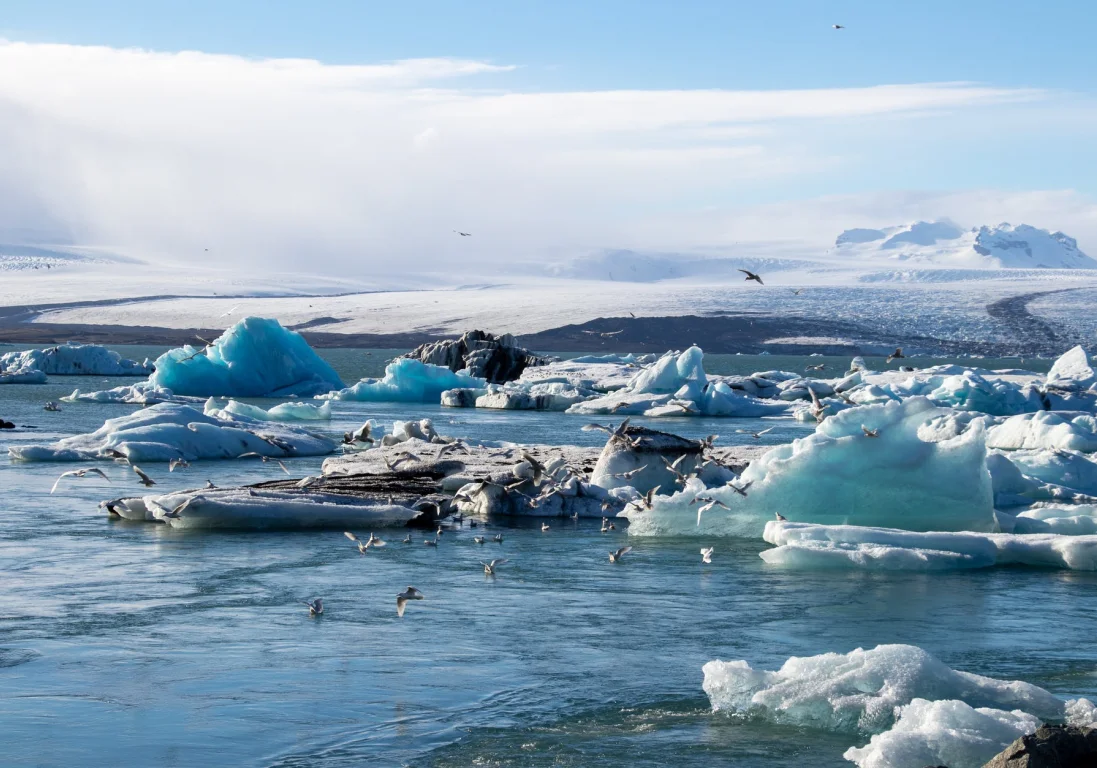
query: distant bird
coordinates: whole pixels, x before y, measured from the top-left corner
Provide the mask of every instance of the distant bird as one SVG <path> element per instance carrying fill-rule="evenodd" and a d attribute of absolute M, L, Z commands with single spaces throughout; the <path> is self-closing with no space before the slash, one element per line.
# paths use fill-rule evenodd
<path fill-rule="evenodd" d="M 211 480 L 207 479 L 206 484 L 206 489 L 215 489 L 216 487 L 212 482 Z"/>
<path fill-rule="evenodd" d="M 424 540 L 424 544 L 427 546 L 438 547 L 438 540 L 437 536 L 432 540 Z"/>
<path fill-rule="evenodd" d="M 483 536 L 475 536 L 473 539 L 474 543 L 481 545 L 485 544 L 485 537 Z"/>
<path fill-rule="evenodd" d="M 842 25 L 838 24 L 834 24 L 833 23 L 832 28 L 836 30 L 844 29 L 845 27 Z"/>
<path fill-rule="evenodd" d="M 409 544 L 413 543 L 411 534 L 409 533 L 401 542 L 405 544 Z"/>
<path fill-rule="evenodd" d="M 729 483 L 728 486 L 738 494 L 745 497 L 747 496 L 746 490 L 754 483 L 751 481 L 741 486 L 737 486 L 733 483 Z"/>
<path fill-rule="evenodd" d="M 541 531 L 544 532 L 548 532 L 546 531 L 550 530 L 550 526 L 546 523 L 542 523 L 541 527 Z"/>
<path fill-rule="evenodd" d="M 149 476 L 136 465 L 132 465 L 133 470 L 139 477 L 139 481 L 146 487 L 150 487 L 156 484 Z"/>
<path fill-rule="evenodd" d="M 809 388 L 812 403 L 811 412 L 816 421 L 821 422 L 826 418 L 827 414 L 825 409 L 814 390 Z"/>
<path fill-rule="evenodd" d="M 259 458 L 264 464 L 272 461 L 276 462 L 287 475 L 291 474 L 286 465 L 280 460 L 251 451 L 240 455 L 237 457 L 238 459 L 253 458 Z"/>
<path fill-rule="evenodd" d="M 870 430 L 862 424 L 862 430 L 865 437 L 871 438 L 875 438 L 879 436 L 879 428 Z"/>
<path fill-rule="evenodd" d="M 624 555 L 632 551 L 632 546 L 626 546 L 620 548 L 613 552 L 609 553 L 609 559 L 611 563 L 616 563 L 621 561 Z"/>
<path fill-rule="evenodd" d="M 344 532 L 345 536 L 357 545 L 359 552 L 365 554 L 370 547 L 384 547 L 386 542 L 378 538 L 371 532 L 369 539 L 363 542 L 353 532 Z"/>
<path fill-rule="evenodd" d="M 56 412 L 62 411 L 58 403 L 54 401 L 47 401 L 43 407 L 45 411 Z"/>
<path fill-rule="evenodd" d="M 493 541 L 498 543 L 502 543 L 504 540 L 503 534 L 499 533 L 501 534 L 498 534 L 493 537 Z"/>
<path fill-rule="evenodd" d="M 501 558 L 499 559 L 494 559 L 489 563 L 485 563 L 481 561 L 481 565 L 483 566 L 485 575 L 495 576 L 495 568 L 498 566 L 508 562 L 508 558 Z"/>
<path fill-rule="evenodd" d="M 610 332 L 602 332 L 590 330 L 583 330 L 582 333 L 590 335 L 598 336 L 604 338 L 611 338 L 622 333 L 624 329 L 616 331 Z"/>
<path fill-rule="evenodd" d="M 322 615 L 324 610 L 322 598 L 318 597 L 311 601 L 302 601 L 303 604 L 309 607 L 309 615 L 312 617 Z"/>
<path fill-rule="evenodd" d="M 803 289 L 790 289 L 794 296 L 795 295 L 801 295 L 803 291 Z"/>
<path fill-rule="evenodd" d="M 405 610 L 406 603 L 410 600 L 420 600 L 424 599 L 423 593 L 413 586 L 409 585 L 404 592 L 400 593 L 396 596 L 397 611 L 398 617 L 403 617 Z"/>
<path fill-rule="evenodd" d="M 628 480 L 647 469 L 647 465 L 646 464 L 635 469 L 619 473 L 613 473 L 609 475 L 611 478 Z"/>
<path fill-rule="evenodd" d="M 189 462 L 181 457 L 176 459 L 172 459 L 169 463 L 169 472 L 174 472 L 176 468 L 189 468 Z"/>
<path fill-rule="evenodd" d="M 738 271 L 742 272 L 747 275 L 744 281 L 757 281 L 760 285 L 764 285 L 762 278 L 757 274 L 745 269 L 738 269 Z"/>
<path fill-rule="evenodd" d="M 712 560 L 711 559 L 714 549 L 713 547 L 709 547 L 700 549 L 700 553 L 702 557 L 702 562 L 707 564 L 711 564 Z"/>
<path fill-rule="evenodd" d="M 471 236 L 471 233 L 463 232 L 464 231 L 452 230 L 456 233 L 463 237 L 467 237 Z"/>
<path fill-rule="evenodd" d="M 816 365 L 810 365 L 805 367 L 805 371 L 822 371 L 825 366 L 824 362 Z"/>
<path fill-rule="evenodd" d="M 742 433 L 749 434 L 755 439 L 760 439 L 764 435 L 772 431 L 776 427 L 771 427 L 764 430 L 758 431 L 744 430 L 740 429 L 735 431 L 738 433 Z"/>
<path fill-rule="evenodd" d="M 111 483 L 110 479 L 100 468 L 86 468 L 84 469 L 66 471 L 59 476 L 51 489 L 50 493 L 53 494 L 64 477 L 84 477 L 89 474 L 96 474 Z"/>
<path fill-rule="evenodd" d="M 887 357 L 886 362 L 889 363 L 896 359 L 902 359 L 906 357 L 903 353 L 902 348 L 896 348 L 896 350 Z"/>
<path fill-rule="evenodd" d="M 367 421 L 363 426 L 356 431 L 344 433 L 343 444 L 352 444 L 356 442 L 366 442 L 371 444 L 376 441 L 370 436 L 371 432 L 371 424 Z"/>
<path fill-rule="evenodd" d="M 787 521 L 787 518 L 780 513 L 776 511 L 775 516 L 777 521 Z"/>
<path fill-rule="evenodd" d="M 219 317 L 220 318 L 226 317 L 236 312 L 240 305 L 236 305 L 226 312 L 221 314 Z"/>

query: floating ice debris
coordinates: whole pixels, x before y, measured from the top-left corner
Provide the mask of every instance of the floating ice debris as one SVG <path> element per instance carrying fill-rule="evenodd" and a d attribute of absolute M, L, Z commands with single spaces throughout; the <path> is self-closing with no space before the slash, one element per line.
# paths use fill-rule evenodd
<path fill-rule="evenodd" d="M 66 402 L 120 403 L 149 405 L 168 402 L 181 403 L 201 403 L 203 398 L 181 396 L 177 395 L 169 389 L 155 386 L 146 381 L 130 385 L 117 387 L 107 390 L 85 393 L 76 388 L 72 394 L 60 399 Z"/>
<path fill-rule="evenodd" d="M 1049 371 L 1047 378 L 1048 387 L 1072 391 L 1079 391 L 1092 388 L 1097 382 L 1097 373 L 1093 369 L 1086 353 L 1081 346 L 1075 346 L 1057 359 Z"/>
<path fill-rule="evenodd" d="M 974 708 L 963 702 L 955 700 L 933 701 L 917 698 L 898 708 L 897 721 L 891 729 L 873 736 L 865 747 L 850 747 L 843 756 L 861 768 L 921 768 L 925 766 L 947 765 L 951 768 L 979 768 L 1019 737 L 1032 733 L 1042 724 L 1040 718 L 1019 710 L 1006 711 L 987 707 Z"/>
<path fill-rule="evenodd" d="M 250 317 L 238 322 L 227 330 L 207 348 L 187 346 L 169 351 L 155 360 L 156 371 L 148 380 L 153 386 L 170 389 L 174 394 L 208 397 L 260 397 L 311 396 L 342 388 L 343 384 L 332 368 L 318 356 L 298 333 L 283 328 L 276 320 Z"/>
<path fill-rule="evenodd" d="M 516 380 L 527 367 L 542 365 L 549 359 L 537 356 L 519 346 L 516 339 L 508 333 L 497 337 L 484 331 L 474 330 L 462 334 L 460 338 L 424 344 L 404 356 L 425 363 L 444 367 L 454 372 L 463 371 L 472 377 L 498 384 Z"/>
<path fill-rule="evenodd" d="M 26 369 L 38 370 L 47 375 L 143 376 L 153 373 L 153 366 L 146 361 L 142 363 L 122 358 L 120 354 L 103 346 L 74 344 L 70 343 L 43 349 L 12 352 L 0 355 L 0 371 Z"/>
<path fill-rule="evenodd" d="M 1008 450 L 1031 449 L 1057 449 L 1087 452 L 1097 452 L 1097 421 L 1092 414 L 1074 415 L 1043 411 L 1037 413 L 1017 415 L 987 430 L 987 447 Z"/>
<path fill-rule="evenodd" d="M 987 467 L 983 423 L 977 418 L 966 427 L 954 412 L 936 407 L 925 398 L 920 397 L 845 410 L 823 421 L 812 435 L 769 450 L 751 463 L 733 485 L 705 490 L 705 495 L 725 503 L 731 510 L 714 510 L 698 521 L 691 491 L 656 499 L 652 510 L 631 508 L 625 513 L 630 521 L 630 535 L 720 535 L 761 536 L 766 522 L 778 513 L 803 522 L 884 526 L 914 530 L 957 530 L 990 531 L 995 528 L 992 482 Z M 866 429 L 879 435 L 874 438 L 866 437 Z M 734 487 L 750 489 L 741 494 Z"/>
<path fill-rule="evenodd" d="M 51 445 L 17 445 L 9 447 L 11 458 L 26 461 L 75 461 L 124 457 L 130 461 L 153 462 L 181 458 L 191 461 L 203 459 L 232 459 L 249 452 L 276 458 L 324 455 L 334 452 L 336 445 L 331 439 L 294 427 L 237 416 L 222 418 L 210 416 L 191 406 L 163 403 L 120 417 L 107 420 L 101 428 L 92 433 L 65 438 Z"/>
<path fill-rule="evenodd" d="M 810 657 L 790 657 L 778 671 L 755 670 L 745 661 L 711 661 L 703 666 L 703 687 L 715 710 L 759 715 L 775 722 L 838 731 L 879 733 L 895 723 L 895 708 L 911 703 L 915 699 L 963 701 L 970 706 L 1023 711 L 1043 720 L 1064 719 L 1068 704 L 1038 686 L 1019 681 L 1004 681 L 952 669 L 924 650 L 912 645 L 881 645 L 869 650 L 857 649 L 847 654 L 828 653 Z"/>
<path fill-rule="evenodd" d="M 454 389 L 486 389 L 486 382 L 462 372 L 455 373 L 447 368 L 407 358 L 398 358 L 387 365 L 384 377 L 380 379 L 364 379 L 350 387 L 331 392 L 321 396 L 325 399 L 373 402 L 394 402 L 427 403 L 438 402 L 443 391 Z"/>
<path fill-rule="evenodd" d="M 777 547 L 760 553 L 763 560 L 772 564 L 801 569 L 856 568 L 875 570 L 938 570 L 991 567 L 1001 565 L 1018 565 L 1075 570 L 1097 570 L 1097 535 L 1068 536 L 1051 533 L 1020 534 L 964 532 L 916 532 L 895 529 L 846 525 L 822 525 L 771 520 L 766 524 L 764 539 Z"/>
<path fill-rule="evenodd" d="M 204 408 L 205 413 L 215 417 L 238 416 L 263 421 L 295 422 L 300 421 L 323 421 L 331 419 L 331 403 L 327 402 L 317 405 L 304 402 L 289 402 L 280 404 L 268 409 L 230 399 L 226 402 L 220 402 L 211 397 L 206 402 Z"/>

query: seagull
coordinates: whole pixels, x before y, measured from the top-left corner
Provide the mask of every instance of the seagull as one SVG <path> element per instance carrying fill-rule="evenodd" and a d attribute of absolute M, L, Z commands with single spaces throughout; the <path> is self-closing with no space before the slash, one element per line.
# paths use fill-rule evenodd
<path fill-rule="evenodd" d="M 747 496 L 746 490 L 753 484 L 753 480 L 741 486 L 737 486 L 732 483 L 729 483 L 728 486 L 732 488 L 735 492 L 742 496 Z"/>
<path fill-rule="evenodd" d="M 221 314 L 219 317 L 220 318 L 226 317 L 236 312 L 240 305 L 236 305 L 226 312 Z"/>
<path fill-rule="evenodd" d="M 821 371 L 825 368 L 825 364 L 821 363 L 816 365 L 810 365 L 805 367 L 805 371 Z"/>
<path fill-rule="evenodd" d="M 757 281 L 760 285 L 764 285 L 762 279 L 759 275 L 748 270 L 742 269 L 737 270 L 747 275 L 744 281 Z"/>
<path fill-rule="evenodd" d="M 149 476 L 136 465 L 132 465 L 133 470 L 139 477 L 141 482 L 144 486 L 149 487 L 156 484 Z"/>
<path fill-rule="evenodd" d="M 409 544 L 413 543 L 411 534 L 409 533 L 401 542 L 405 544 Z"/>
<path fill-rule="evenodd" d="M 822 422 L 827 416 L 825 409 L 814 390 L 809 388 L 812 403 L 811 410 L 812 415 L 818 422 Z"/>
<path fill-rule="evenodd" d="M 801 295 L 803 291 L 802 287 L 801 289 L 789 289 L 792 291 L 793 295 Z"/>
<path fill-rule="evenodd" d="M 629 480 L 646 469 L 648 465 L 646 464 L 638 468 L 624 472 L 608 475 L 612 478 Z"/>
<path fill-rule="evenodd" d="M 633 550 L 631 546 L 626 546 L 618 549 L 614 552 L 609 553 L 609 559 L 611 563 L 615 563 L 620 562 L 624 555 Z"/>
<path fill-rule="evenodd" d="M 212 482 L 211 480 L 207 479 L 206 484 L 206 489 L 215 489 L 216 487 Z"/>
<path fill-rule="evenodd" d="M 904 356 L 901 346 L 892 353 L 886 358 L 886 362 L 889 363 L 896 359 L 905 359 L 905 354 Z"/>
<path fill-rule="evenodd" d="M 428 546 L 438 547 L 438 540 L 437 536 L 432 540 L 424 540 L 424 544 Z"/>
<path fill-rule="evenodd" d="M 550 526 L 546 523 L 542 523 L 541 527 L 541 531 L 543 532 L 547 532 L 550 528 Z"/>
<path fill-rule="evenodd" d="M 494 536 L 493 541 L 498 543 L 502 543 L 504 539 L 502 534 L 501 533 Z"/>
<path fill-rule="evenodd" d="M 473 540 L 475 544 L 483 545 L 485 542 L 485 537 L 483 536 L 476 536 Z"/>
<path fill-rule="evenodd" d="M 833 23 L 832 28 L 836 30 L 844 29 L 845 27 L 842 25 L 838 24 L 834 24 Z"/>
<path fill-rule="evenodd" d="M 486 575 L 494 576 L 496 567 L 508 562 L 508 558 L 501 558 L 499 559 L 494 559 L 489 563 L 480 562 Z"/>
<path fill-rule="evenodd" d="M 169 472 L 173 472 L 177 468 L 189 468 L 189 462 L 182 458 L 178 458 L 170 461 L 169 464 Z"/>
<path fill-rule="evenodd" d="M 47 401 L 44 406 L 44 410 L 52 412 L 57 412 L 62 411 L 58 403 L 54 401 Z"/>
<path fill-rule="evenodd" d="M 87 468 L 83 469 L 67 471 L 61 474 L 55 482 L 50 492 L 52 495 L 63 478 L 68 477 L 84 477 L 88 474 L 96 474 L 111 483 L 110 479 L 100 468 Z"/>
<path fill-rule="evenodd" d="M 259 458 L 264 464 L 274 460 L 288 476 L 290 472 L 284 463 L 280 460 L 251 451 L 240 455 L 237 457 L 238 459 L 251 458 Z"/>
<path fill-rule="evenodd" d="M 423 593 L 413 586 L 409 585 L 404 592 L 400 593 L 396 596 L 397 611 L 398 617 L 403 617 L 405 610 L 406 603 L 410 600 L 420 600 L 424 599 Z"/>
<path fill-rule="evenodd" d="M 440 526 L 438 526 L 436 532 L 436 537 L 441 537 L 444 533 L 444 529 Z"/>
<path fill-rule="evenodd" d="M 875 438 L 879 436 L 879 428 L 874 429 L 870 430 L 862 424 L 862 430 L 865 437 L 871 438 Z"/>
<path fill-rule="evenodd" d="M 743 430 L 741 429 L 737 430 L 736 429 L 737 433 L 742 433 L 749 434 L 755 439 L 760 439 L 762 435 L 766 434 L 772 431 L 776 427 L 771 427 L 764 430 L 758 431 Z"/>
<path fill-rule="evenodd" d="M 309 615 L 313 617 L 321 615 L 324 611 L 322 598 L 316 598 L 311 601 L 302 601 L 309 609 Z"/>
<path fill-rule="evenodd" d="M 787 518 L 780 513 L 776 511 L 775 516 L 777 521 L 787 521 Z"/>
<path fill-rule="evenodd" d="M 730 511 L 730 507 L 722 502 L 716 499 L 708 497 L 696 497 L 691 504 L 700 501 L 706 502 L 703 506 L 699 508 L 697 516 L 697 525 L 700 525 L 702 515 L 706 512 L 718 506 Z"/>
<path fill-rule="evenodd" d="M 315 476 L 309 475 L 294 484 L 299 488 L 305 489 L 309 488 L 323 480 L 322 476 Z"/>
<path fill-rule="evenodd" d="M 702 562 L 708 564 L 712 562 L 711 558 L 714 551 L 714 547 L 708 547 L 700 549 L 700 553 L 702 557 Z"/>
<path fill-rule="evenodd" d="M 463 237 L 467 237 L 471 236 L 471 233 L 463 232 L 464 231 L 452 230 L 456 233 Z"/>
<path fill-rule="evenodd" d="M 357 545 L 359 552 L 364 554 L 371 547 L 385 547 L 385 542 L 377 537 L 371 532 L 369 539 L 364 542 L 359 539 L 353 532 L 344 532 L 345 536 Z"/>

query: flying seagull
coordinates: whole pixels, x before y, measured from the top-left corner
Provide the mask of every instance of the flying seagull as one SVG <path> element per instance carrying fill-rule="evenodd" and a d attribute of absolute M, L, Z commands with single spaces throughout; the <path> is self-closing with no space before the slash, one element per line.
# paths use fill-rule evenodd
<path fill-rule="evenodd" d="M 862 430 L 865 437 L 871 438 L 875 438 L 879 436 L 879 428 L 874 429 L 870 430 L 862 424 Z"/>
<path fill-rule="evenodd" d="M 55 482 L 50 492 L 52 495 L 63 478 L 68 477 L 84 477 L 89 474 L 96 474 L 111 483 L 110 479 L 100 468 L 87 468 L 83 469 L 67 471 L 61 474 Z"/>
<path fill-rule="evenodd" d="M 832 28 L 836 30 L 844 29 L 845 27 L 842 25 L 838 24 L 834 24 L 833 23 Z"/>
<path fill-rule="evenodd" d="M 776 511 L 775 516 L 775 517 L 777 521 L 787 521 L 787 518 L 780 513 Z"/>
<path fill-rule="evenodd" d="M 887 357 L 886 362 L 889 363 L 896 359 L 901 359 L 905 358 L 901 347 L 897 349 Z"/>
<path fill-rule="evenodd" d="M 737 270 L 747 275 L 744 281 L 757 281 L 760 285 L 764 285 L 762 279 L 759 275 L 748 270 L 742 269 Z"/>
<path fill-rule="evenodd" d="M 463 237 L 467 237 L 471 236 L 471 233 L 463 232 L 464 231 L 452 230 L 456 233 L 460 235 L 459 236 Z"/>
<path fill-rule="evenodd" d="M 309 615 L 313 617 L 321 615 L 324 611 L 322 598 L 318 597 L 311 601 L 302 601 L 309 609 Z"/>
<path fill-rule="evenodd" d="M 172 459 L 169 463 L 169 472 L 174 472 L 176 468 L 189 468 L 189 462 L 182 458 Z"/>
<path fill-rule="evenodd" d="M 357 544 L 359 552 L 364 554 L 371 547 L 385 547 L 385 542 L 377 537 L 371 532 L 369 539 L 363 542 L 353 532 L 343 532 L 346 537 Z"/>
<path fill-rule="evenodd" d="M 708 564 L 712 562 L 711 558 L 714 551 L 714 547 L 708 547 L 700 549 L 700 553 L 702 557 L 702 562 Z"/>
<path fill-rule="evenodd" d="M 398 617 L 403 617 L 405 610 L 406 603 L 410 600 L 420 600 L 424 599 L 423 593 L 413 586 L 409 585 L 404 592 L 400 593 L 396 596 L 397 611 Z"/>
<path fill-rule="evenodd" d="M 132 465 L 134 472 L 139 476 L 140 480 L 139 480 L 144 486 L 149 487 L 156 484 L 149 476 L 136 465 Z"/>
<path fill-rule="evenodd" d="M 626 546 L 618 549 L 614 552 L 609 553 L 609 559 L 611 563 L 616 563 L 621 561 L 624 555 L 633 550 L 631 546 Z"/>
<path fill-rule="evenodd" d="M 764 430 L 758 431 L 744 430 L 740 429 L 735 431 L 738 433 L 742 433 L 749 434 L 755 439 L 760 439 L 762 435 L 766 434 L 774 429 L 776 427 L 771 427 Z"/>
<path fill-rule="evenodd" d="M 494 559 L 489 563 L 480 562 L 486 575 L 494 576 L 496 567 L 508 562 L 508 558 L 501 558 L 499 559 Z"/>

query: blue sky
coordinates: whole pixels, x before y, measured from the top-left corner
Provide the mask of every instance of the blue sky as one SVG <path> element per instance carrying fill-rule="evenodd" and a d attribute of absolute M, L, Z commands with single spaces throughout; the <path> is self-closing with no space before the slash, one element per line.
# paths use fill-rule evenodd
<path fill-rule="evenodd" d="M 167 206 L 193 206 L 186 217 L 240 239 L 240 249 L 267 254 L 273 243 L 311 242 L 322 231 L 331 251 L 370 237 L 392 249 L 439 211 L 466 228 L 504 215 L 514 230 L 496 244 L 498 254 L 511 254 L 531 231 L 550 248 L 671 246 L 787 235 L 819 240 L 847 226 L 894 223 L 917 217 L 951 216 L 964 224 L 995 223 L 1008 217 L 1068 231 L 1097 251 L 1097 53 L 1097 12 L 1086 2 L 691 2 L 312 2 L 288 1 L 94 2 L 0 2 L 0 37 L 13 42 L 0 54 L 0 196 L 0 229 L 28 221 L 72 232 L 74 237 L 167 250 L 187 232 L 161 212 Z M 934 83 L 928 95 L 909 88 L 883 107 L 875 86 Z M 379 81 L 364 65 L 419 59 L 453 60 L 439 65 L 398 64 Z M 262 67 L 261 59 L 314 59 L 324 66 Z M 125 52 L 129 49 L 228 55 L 159 57 Z M 759 107 L 753 95 L 795 91 Z M 432 247 L 429 239 L 412 244 L 417 253 Z M 621 104 L 609 91 L 630 91 Z M 683 103 L 673 91 L 692 92 Z"/>

